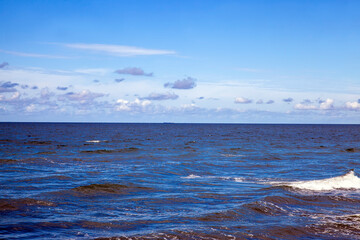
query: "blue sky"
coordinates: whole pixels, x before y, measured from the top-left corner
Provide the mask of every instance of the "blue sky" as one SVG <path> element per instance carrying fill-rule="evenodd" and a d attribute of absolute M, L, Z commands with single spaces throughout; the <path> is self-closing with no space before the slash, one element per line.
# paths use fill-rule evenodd
<path fill-rule="evenodd" d="M 159 1 L 40 1 L 0 0 L 0 121 L 54 121 L 131 122 L 204 122 L 251 123 L 360 123 L 360 1 L 307 1 L 303 0 L 277 1 Z"/>

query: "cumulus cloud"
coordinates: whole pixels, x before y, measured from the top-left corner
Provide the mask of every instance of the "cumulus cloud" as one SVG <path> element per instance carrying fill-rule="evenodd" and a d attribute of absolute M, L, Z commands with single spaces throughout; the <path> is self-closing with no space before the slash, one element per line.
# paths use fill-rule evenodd
<path fill-rule="evenodd" d="M 4 62 L 0 64 L 0 69 L 3 68 L 7 67 L 9 64 L 6 62 Z"/>
<path fill-rule="evenodd" d="M 166 88 L 181 89 L 191 89 L 196 87 L 196 79 L 189 77 L 186 78 L 181 80 L 178 80 L 173 83 L 171 83 L 169 82 L 164 84 L 165 89 Z"/>
<path fill-rule="evenodd" d="M 14 92 L 16 91 L 15 87 L 19 85 L 18 83 L 13 83 L 9 81 L 5 82 L 0 84 L 0 92 Z"/>
<path fill-rule="evenodd" d="M 116 111 L 120 111 L 133 112 L 131 111 L 137 112 L 141 112 L 145 111 L 148 106 L 151 105 L 151 101 L 147 100 L 143 100 L 143 101 L 137 98 L 135 101 L 130 101 L 122 99 L 118 99 L 116 103 L 115 109 Z"/>
<path fill-rule="evenodd" d="M 71 92 L 61 95 L 58 98 L 58 100 L 62 101 L 66 100 L 73 101 L 81 103 L 87 103 L 92 102 L 97 98 L 99 98 L 105 96 L 105 94 L 101 93 L 95 93 L 88 90 L 84 90 L 82 91 L 77 93 Z"/>
<path fill-rule="evenodd" d="M 318 100 L 318 101 L 317 105 L 313 103 L 313 101 L 306 99 L 304 100 L 300 103 L 295 105 L 294 108 L 298 110 L 329 110 L 334 109 L 334 100 L 329 98 L 325 100 Z"/>
<path fill-rule="evenodd" d="M 116 70 L 115 73 L 121 74 L 125 74 L 137 76 L 149 76 L 149 77 L 153 76 L 153 73 L 145 73 L 143 69 L 135 67 L 127 67 L 127 68 Z"/>
<path fill-rule="evenodd" d="M 264 103 L 262 99 L 260 99 L 255 103 L 258 104 L 263 104 Z"/>
<path fill-rule="evenodd" d="M 268 104 L 273 104 L 274 102 L 274 100 L 269 100 L 265 103 Z"/>
<path fill-rule="evenodd" d="M 252 100 L 247 98 L 241 97 L 237 97 L 234 102 L 240 104 L 247 104 L 252 103 Z"/>
<path fill-rule="evenodd" d="M 323 102 L 320 104 L 320 109 L 325 110 L 329 110 L 334 108 L 333 104 L 334 102 L 334 100 L 332 99 L 328 99 L 330 98 L 327 99 Z"/>
<path fill-rule="evenodd" d="M 165 50 L 149 49 L 142 48 L 129 46 L 118 45 L 96 44 L 88 44 L 78 43 L 76 44 L 63 44 L 63 46 L 70 48 L 86 50 L 102 53 L 118 56 L 126 57 L 127 56 L 153 55 L 169 55 L 177 53 L 174 51 Z"/>
<path fill-rule="evenodd" d="M 118 83 L 119 83 L 125 80 L 125 78 L 121 78 L 119 79 L 115 79 L 114 81 Z"/>
<path fill-rule="evenodd" d="M 152 93 L 147 97 L 145 97 L 140 99 L 155 100 L 174 100 L 178 98 L 179 96 L 173 93 L 169 93 L 169 92 L 167 93 Z"/>
<path fill-rule="evenodd" d="M 346 102 L 345 106 L 346 106 L 347 109 L 356 111 L 360 111 L 360 100 L 353 102 Z"/>
<path fill-rule="evenodd" d="M 65 91 L 69 88 L 67 87 L 61 87 L 59 86 L 58 85 L 57 90 Z"/>
<path fill-rule="evenodd" d="M 283 102 L 289 103 L 293 102 L 294 99 L 290 97 L 282 100 L 285 101 Z"/>

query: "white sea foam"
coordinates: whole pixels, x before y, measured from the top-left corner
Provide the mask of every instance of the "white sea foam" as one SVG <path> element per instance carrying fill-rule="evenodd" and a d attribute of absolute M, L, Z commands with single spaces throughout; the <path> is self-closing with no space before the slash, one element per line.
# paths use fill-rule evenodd
<path fill-rule="evenodd" d="M 188 175 L 190 176 L 182 177 L 188 179 L 200 178 L 200 176 L 192 174 Z"/>
<path fill-rule="evenodd" d="M 330 178 L 318 180 L 303 181 L 287 182 L 270 182 L 271 185 L 278 186 L 286 186 L 298 189 L 316 191 L 328 191 L 340 189 L 360 189 L 360 178 L 358 178 L 355 174 L 353 170 L 351 170 L 346 174 L 341 176 Z"/>
<path fill-rule="evenodd" d="M 85 142 L 92 143 L 98 143 L 102 141 L 100 140 L 89 140 Z"/>

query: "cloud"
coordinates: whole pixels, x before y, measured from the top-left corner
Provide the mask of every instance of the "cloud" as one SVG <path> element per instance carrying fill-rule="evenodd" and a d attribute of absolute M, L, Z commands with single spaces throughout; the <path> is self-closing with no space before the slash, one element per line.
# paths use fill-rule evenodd
<path fill-rule="evenodd" d="M 294 99 L 290 97 L 282 100 L 285 101 L 283 102 L 290 103 L 294 101 Z"/>
<path fill-rule="evenodd" d="M 8 51 L 0 49 L 0 53 L 1 52 L 12 55 L 19 56 L 27 57 L 44 58 L 60 59 L 64 59 L 69 58 L 69 57 L 53 55 L 40 54 L 32 53 L 28 53 L 12 51 Z"/>
<path fill-rule="evenodd" d="M 320 109 L 325 110 L 329 110 L 334 108 L 333 104 L 334 102 L 334 100 L 332 99 L 328 99 L 330 98 L 327 99 L 323 102 L 320 104 Z"/>
<path fill-rule="evenodd" d="M 273 104 L 274 102 L 274 100 L 269 100 L 265 103 L 268 104 Z"/>
<path fill-rule="evenodd" d="M 318 105 L 312 104 L 314 103 L 310 100 L 306 99 L 304 100 L 300 103 L 295 105 L 294 108 L 297 110 L 329 110 L 334 109 L 334 100 L 329 98 L 325 100 L 318 100 Z"/>
<path fill-rule="evenodd" d="M 96 79 L 94 80 L 92 81 L 96 83 L 97 83 L 101 82 L 100 81 Z"/>
<path fill-rule="evenodd" d="M 144 112 L 151 103 L 151 101 L 147 100 L 143 100 L 143 101 L 137 98 L 136 100 L 132 102 L 127 100 L 122 99 L 118 99 L 116 103 L 115 110 L 117 111 L 136 112 Z"/>
<path fill-rule="evenodd" d="M 358 101 L 354 102 L 346 102 L 345 106 L 346 106 L 347 109 L 356 111 L 360 111 L 360 98 Z"/>
<path fill-rule="evenodd" d="M 256 104 L 263 104 L 264 103 L 262 99 L 261 99 L 257 101 Z"/>
<path fill-rule="evenodd" d="M 67 87 L 61 87 L 59 86 L 58 85 L 57 90 L 65 91 L 69 88 Z"/>
<path fill-rule="evenodd" d="M 237 97 L 234 102 L 240 104 L 248 104 L 253 102 L 251 101 L 253 100 L 242 97 Z"/>
<path fill-rule="evenodd" d="M 6 62 L 4 62 L 0 64 L 0 69 L 3 68 L 7 67 L 9 64 Z"/>
<path fill-rule="evenodd" d="M 145 73 L 141 68 L 133 67 L 127 67 L 129 68 L 120 69 L 115 71 L 115 73 L 121 74 L 125 74 L 137 76 L 149 76 L 149 77 L 153 76 L 153 73 Z"/>
<path fill-rule="evenodd" d="M 121 57 L 134 56 L 149 55 L 147 56 L 154 55 L 171 55 L 177 53 L 174 51 L 166 50 L 148 49 L 136 47 L 119 45 L 96 44 L 87 44 L 79 43 L 77 44 L 63 44 L 63 46 L 70 48 L 92 51 Z"/>
<path fill-rule="evenodd" d="M 20 84 L 16 83 L 13 83 L 9 81 L 5 82 L 0 85 L 0 92 L 13 92 L 18 91 L 14 88 Z"/>
<path fill-rule="evenodd" d="M 173 93 L 169 93 L 169 92 L 164 94 L 158 93 L 152 93 L 147 97 L 142 98 L 140 99 L 155 100 L 174 100 L 178 98 L 179 96 Z"/>
<path fill-rule="evenodd" d="M 83 104 L 87 103 L 92 102 L 97 98 L 99 98 L 105 96 L 105 94 L 101 93 L 95 93 L 88 90 L 84 90 L 82 91 L 77 93 L 71 92 L 61 95 L 58 98 L 58 100 L 63 101 L 67 100 L 72 101 L 78 102 Z"/>
<path fill-rule="evenodd" d="M 119 83 L 125 80 L 125 78 L 120 78 L 122 79 L 114 79 L 115 82 Z"/>
<path fill-rule="evenodd" d="M 165 89 L 166 88 L 181 89 L 191 89 L 196 87 L 196 79 L 189 77 L 186 78 L 181 80 L 178 80 L 173 83 L 171 83 L 169 82 L 164 84 Z"/>

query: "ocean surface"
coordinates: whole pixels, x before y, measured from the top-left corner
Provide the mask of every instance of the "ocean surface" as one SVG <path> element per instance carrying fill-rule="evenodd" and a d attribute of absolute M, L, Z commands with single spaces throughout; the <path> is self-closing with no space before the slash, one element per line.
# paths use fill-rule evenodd
<path fill-rule="evenodd" d="M 226 239 L 360 239 L 360 155 L 360 125 L 281 125 L 239 124 L 144 124 L 0 123 L 0 239 Z"/>

